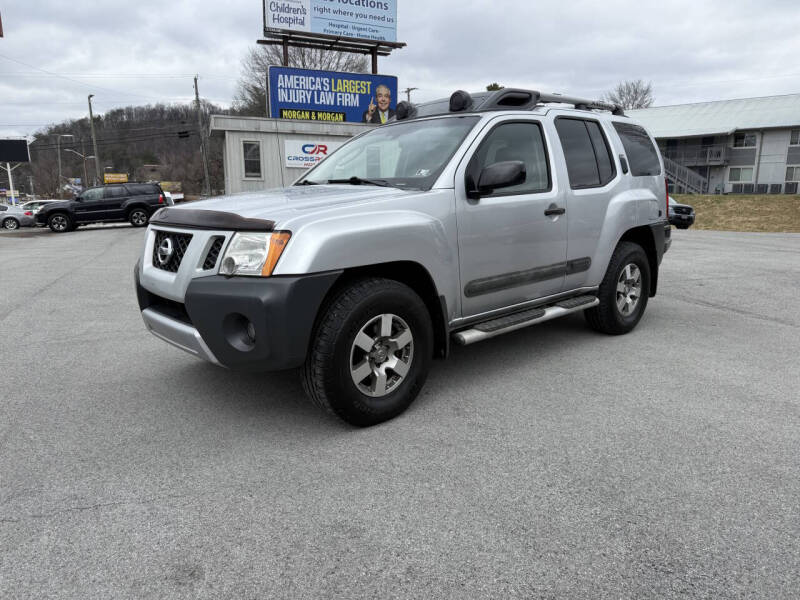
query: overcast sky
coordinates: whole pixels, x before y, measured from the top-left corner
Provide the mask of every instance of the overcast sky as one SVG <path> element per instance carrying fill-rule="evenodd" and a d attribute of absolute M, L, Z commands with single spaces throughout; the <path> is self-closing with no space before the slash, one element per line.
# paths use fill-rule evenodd
<path fill-rule="evenodd" d="M 420 101 L 448 95 L 455 89 L 480 90 L 493 80 L 505 85 L 596 97 L 622 79 L 644 79 L 654 83 L 656 105 L 800 92 L 800 0 L 685 0 L 637 1 L 603 0 L 557 2 L 497 0 L 470 1 L 398 0 L 398 38 L 409 46 L 379 61 L 379 72 L 399 76 L 399 88 L 417 87 L 412 99 Z M 0 136 L 29 135 L 51 123 L 87 115 L 86 94 L 93 93 L 96 112 L 131 104 L 187 101 L 193 98 L 192 76 L 199 73 L 201 96 L 226 107 L 232 98 L 243 54 L 261 36 L 261 0 L 195 1 L 14 0 L 0 3 L 5 38 L 0 38 Z"/>

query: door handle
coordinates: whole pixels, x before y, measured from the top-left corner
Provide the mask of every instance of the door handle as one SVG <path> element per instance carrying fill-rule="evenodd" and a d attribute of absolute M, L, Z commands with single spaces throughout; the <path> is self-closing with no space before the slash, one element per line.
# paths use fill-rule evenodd
<path fill-rule="evenodd" d="M 566 209 L 561 207 L 557 207 L 555 204 L 551 204 L 544 212 L 544 216 L 553 216 L 562 215 L 566 213 Z"/>

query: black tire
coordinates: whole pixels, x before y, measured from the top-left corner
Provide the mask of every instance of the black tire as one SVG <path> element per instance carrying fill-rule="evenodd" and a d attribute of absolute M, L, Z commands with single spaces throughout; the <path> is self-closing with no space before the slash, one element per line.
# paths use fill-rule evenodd
<path fill-rule="evenodd" d="M 339 291 L 323 309 L 312 339 L 311 348 L 302 371 L 302 384 L 307 395 L 318 407 L 333 413 L 352 425 L 366 427 L 391 419 L 404 411 L 416 398 L 426 379 L 433 353 L 433 331 L 429 312 L 420 297 L 409 287 L 396 281 L 382 278 L 370 278 L 356 281 Z M 413 338 L 413 344 L 405 350 L 411 352 L 406 375 L 381 397 L 373 397 L 362 391 L 354 379 L 351 369 L 355 354 L 358 350 L 355 346 L 356 337 L 368 323 L 386 313 L 398 318 L 392 326 L 401 321 L 406 325 Z M 393 352 L 390 357 L 394 359 L 398 356 Z"/>
<path fill-rule="evenodd" d="M 128 218 L 129 222 L 135 227 L 141 227 L 146 226 L 149 220 L 149 216 L 146 210 L 142 208 L 135 208 L 130 211 Z"/>
<path fill-rule="evenodd" d="M 10 230 L 15 230 L 20 227 L 19 220 L 10 217 L 3 220 L 2 225 L 3 229 Z"/>
<path fill-rule="evenodd" d="M 62 233 L 70 231 L 74 228 L 73 223 L 68 214 L 57 212 L 49 215 L 47 223 L 50 229 L 55 233 Z"/>
<path fill-rule="evenodd" d="M 644 313 L 648 301 L 650 286 L 650 269 L 648 257 L 640 245 L 630 242 L 621 242 L 614 251 L 605 275 L 599 289 L 598 296 L 600 304 L 583 312 L 590 327 L 600 332 L 613 335 L 618 335 L 627 333 L 634 329 Z M 627 265 L 634 265 L 638 268 L 640 275 L 640 294 L 634 308 L 630 310 L 629 314 L 623 314 L 618 304 L 618 294 L 617 285 Z M 620 292 L 623 299 L 625 293 Z"/>
<path fill-rule="evenodd" d="M 675 226 L 677 229 L 681 229 L 684 230 L 689 228 L 691 226 L 689 225 L 677 225 Z"/>

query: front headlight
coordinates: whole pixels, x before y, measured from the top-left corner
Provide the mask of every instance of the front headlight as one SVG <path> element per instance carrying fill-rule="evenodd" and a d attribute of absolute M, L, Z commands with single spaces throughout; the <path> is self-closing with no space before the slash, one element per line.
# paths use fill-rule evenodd
<path fill-rule="evenodd" d="M 223 257 L 219 273 L 225 275 L 262 276 L 267 277 L 271 275 L 277 263 L 291 236 L 290 232 L 275 232 L 273 233 L 235 233 Z"/>

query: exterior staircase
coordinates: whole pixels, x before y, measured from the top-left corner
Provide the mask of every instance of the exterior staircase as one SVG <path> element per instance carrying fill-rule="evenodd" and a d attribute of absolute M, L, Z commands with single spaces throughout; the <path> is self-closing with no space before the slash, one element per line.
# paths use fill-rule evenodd
<path fill-rule="evenodd" d="M 707 193 L 708 187 L 708 180 L 691 169 L 681 165 L 667 157 L 663 157 L 664 164 L 666 172 L 668 178 L 676 187 L 684 189 L 684 193 L 702 194 Z"/>

